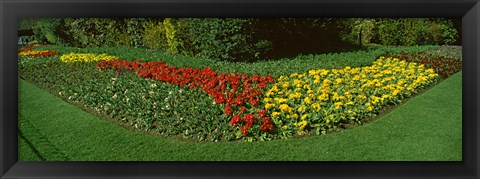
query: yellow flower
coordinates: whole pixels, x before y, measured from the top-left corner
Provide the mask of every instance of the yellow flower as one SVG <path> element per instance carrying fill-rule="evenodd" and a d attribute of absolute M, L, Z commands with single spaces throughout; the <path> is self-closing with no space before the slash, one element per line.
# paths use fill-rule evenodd
<path fill-rule="evenodd" d="M 318 100 L 323 101 L 327 101 L 329 99 L 329 95 L 326 93 L 322 93 L 321 95 L 317 97 Z"/>
<path fill-rule="evenodd" d="M 431 74 L 435 73 L 433 69 L 432 68 L 425 70 L 426 73 L 430 73 Z"/>
<path fill-rule="evenodd" d="M 341 102 L 337 102 L 333 104 L 335 105 L 334 106 L 336 110 L 340 108 L 339 107 L 343 105 L 343 103 Z"/>
<path fill-rule="evenodd" d="M 338 94 L 339 93 L 333 92 L 333 97 L 331 98 L 335 101 L 341 100 L 340 99 L 340 98 Z"/>
<path fill-rule="evenodd" d="M 279 117 L 280 116 L 280 112 L 272 112 L 272 116 L 275 117 Z"/>
<path fill-rule="evenodd" d="M 274 101 L 279 104 L 284 103 L 285 103 L 289 100 L 282 98 L 274 98 Z"/>
<path fill-rule="evenodd" d="M 281 104 L 279 108 L 283 111 L 286 112 L 290 112 L 291 111 L 289 106 L 286 104 Z"/>
<path fill-rule="evenodd" d="M 301 113 L 305 112 L 306 108 L 307 107 L 303 105 L 301 106 L 297 109 L 298 112 Z"/>
<path fill-rule="evenodd" d="M 352 78 L 356 81 L 360 80 L 360 76 L 358 75 L 356 75 Z"/>
<path fill-rule="evenodd" d="M 322 109 L 321 108 L 320 104 L 316 103 L 314 103 L 313 102 L 312 107 L 316 109 L 316 112 L 318 112 Z"/>
<path fill-rule="evenodd" d="M 106 61 L 118 59 L 118 57 L 105 54 L 101 54 L 97 55 L 98 54 L 88 53 L 84 54 L 82 53 L 68 53 L 70 54 L 65 54 L 60 57 L 60 60 L 65 63 L 74 62 L 89 62 Z"/>
<path fill-rule="evenodd" d="M 306 114 L 303 114 L 301 117 L 302 120 L 304 120 L 310 115 Z"/>
<path fill-rule="evenodd" d="M 340 78 L 339 78 L 335 80 L 336 84 L 338 84 L 342 83 L 343 80 Z"/>
<path fill-rule="evenodd" d="M 274 107 L 276 105 L 273 103 L 266 103 L 265 107 L 266 109 L 270 109 Z"/>
<path fill-rule="evenodd" d="M 298 114 L 295 113 L 293 116 L 293 118 L 298 119 L 299 115 L 298 117 Z"/>
<path fill-rule="evenodd" d="M 308 85 L 304 85 L 303 88 L 306 89 L 311 90 L 311 87 Z"/>
<path fill-rule="evenodd" d="M 309 97 L 305 97 L 307 98 L 304 98 L 305 103 L 307 104 L 311 104 L 312 102 L 310 98 Z"/>
<path fill-rule="evenodd" d="M 308 122 L 303 120 L 303 121 L 300 122 L 296 124 L 299 128 L 301 130 L 305 130 L 303 129 L 307 126 Z"/>
<path fill-rule="evenodd" d="M 267 103 L 274 101 L 271 99 L 273 98 L 264 98 L 264 102 Z"/>

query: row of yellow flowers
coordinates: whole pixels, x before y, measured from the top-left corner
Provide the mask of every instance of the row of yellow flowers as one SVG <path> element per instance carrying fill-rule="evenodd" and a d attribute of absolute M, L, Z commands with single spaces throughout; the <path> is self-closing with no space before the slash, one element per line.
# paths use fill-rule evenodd
<path fill-rule="evenodd" d="M 111 55 L 103 54 L 83 53 L 67 53 L 69 54 L 65 54 L 60 57 L 60 60 L 65 63 L 80 62 L 90 62 L 107 61 L 112 60 L 119 59 L 118 57 Z"/>
<path fill-rule="evenodd" d="M 346 67 L 342 69 L 327 69 L 311 70 L 306 73 L 299 74 L 295 73 L 288 76 L 281 76 L 273 86 L 268 90 L 264 99 L 265 107 L 271 115 L 274 122 L 281 132 L 285 133 L 294 132 L 301 133 L 307 128 L 316 129 L 317 133 L 322 133 L 342 122 L 358 121 L 363 118 L 374 114 L 383 107 L 390 104 L 396 104 L 403 98 L 415 93 L 420 89 L 436 81 L 438 76 L 433 69 L 425 69 L 424 64 L 409 63 L 396 59 L 380 57 L 372 66 L 357 68 Z"/>

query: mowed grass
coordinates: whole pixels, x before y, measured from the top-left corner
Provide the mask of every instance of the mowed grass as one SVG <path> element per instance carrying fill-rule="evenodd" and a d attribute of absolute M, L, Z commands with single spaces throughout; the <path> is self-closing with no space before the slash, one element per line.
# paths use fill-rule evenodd
<path fill-rule="evenodd" d="M 59 161 L 309 161 L 462 161 L 462 75 L 460 71 L 422 94 L 415 97 L 383 117 L 365 125 L 336 133 L 318 136 L 261 142 L 205 142 L 199 143 L 178 141 L 127 129 L 107 121 L 98 118 L 23 80 L 19 80 L 19 160 L 24 161 L 36 160 Z"/>

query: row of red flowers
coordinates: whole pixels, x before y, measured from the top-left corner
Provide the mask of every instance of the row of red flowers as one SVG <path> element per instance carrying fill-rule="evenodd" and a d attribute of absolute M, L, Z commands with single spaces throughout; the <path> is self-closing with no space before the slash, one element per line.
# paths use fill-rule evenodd
<path fill-rule="evenodd" d="M 97 68 L 102 69 L 133 70 L 137 72 L 138 76 L 155 80 L 158 80 L 172 84 L 182 86 L 188 85 L 190 89 L 201 90 L 205 92 L 214 98 L 216 104 L 224 104 L 224 113 L 231 117 L 230 123 L 231 125 L 240 127 L 243 135 L 248 135 L 253 126 L 260 125 L 259 129 L 266 132 L 274 130 L 274 126 L 272 121 L 265 110 L 254 110 L 259 104 L 261 96 L 268 83 L 273 83 L 275 79 L 271 76 L 260 76 L 256 74 L 251 77 L 245 74 L 229 73 L 218 73 L 210 68 L 197 69 L 189 68 L 179 68 L 174 66 L 170 66 L 162 62 L 144 62 L 137 60 L 131 62 L 123 60 L 114 60 L 110 61 L 102 61 L 97 64 Z"/>
<path fill-rule="evenodd" d="M 37 47 L 43 46 L 47 46 L 49 44 L 36 44 L 32 45 L 23 47 L 19 50 L 18 49 L 18 53 L 26 51 L 28 51 L 32 50 Z"/>

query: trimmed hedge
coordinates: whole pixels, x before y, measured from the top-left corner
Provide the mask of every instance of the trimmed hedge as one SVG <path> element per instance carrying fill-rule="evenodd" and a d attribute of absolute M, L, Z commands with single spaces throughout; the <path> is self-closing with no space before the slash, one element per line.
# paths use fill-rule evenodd
<path fill-rule="evenodd" d="M 180 54 L 211 59 L 217 61 L 240 61 L 249 62 L 261 59 L 274 59 L 297 56 L 301 54 L 312 54 L 348 51 L 370 43 L 374 43 L 386 45 L 401 45 L 405 46 L 435 44 L 453 44 L 459 40 L 457 27 L 452 19 L 430 19 L 422 18 L 382 19 L 334 18 L 275 18 L 271 19 L 253 18 L 156 18 L 152 19 L 138 18 L 47 18 L 34 20 L 32 28 L 38 42 L 53 44 L 63 44 L 76 47 L 127 47 L 156 49 L 174 54 Z"/>

